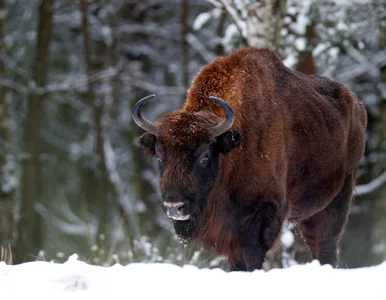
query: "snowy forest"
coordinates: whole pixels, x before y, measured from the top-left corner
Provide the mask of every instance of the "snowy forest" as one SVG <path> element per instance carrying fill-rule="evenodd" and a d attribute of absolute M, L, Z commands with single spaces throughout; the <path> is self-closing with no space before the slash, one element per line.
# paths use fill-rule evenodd
<path fill-rule="evenodd" d="M 332 78 L 350 87 L 363 102 L 368 114 L 367 143 L 359 172 L 355 198 L 340 249 L 340 267 L 349 268 L 374 265 L 386 260 L 386 0 L 46 0 L 0 0 L 0 260 L 12 265 L 37 260 L 62 262 L 75 252 L 85 262 L 98 265 L 127 264 L 133 262 L 170 262 L 178 265 L 191 264 L 200 267 L 226 266 L 223 260 L 204 252 L 197 243 L 185 248 L 176 238 L 172 225 L 163 212 L 159 193 L 157 164 L 143 154 L 137 143 L 142 132 L 132 121 L 131 110 L 136 101 L 150 93 L 158 97 L 146 107 L 146 115 L 153 120 L 182 106 L 191 81 L 201 68 L 215 58 L 245 46 L 268 46 L 275 49 L 287 67 L 309 74 L 318 74 Z M 284 267 L 310 260 L 310 256 L 295 226 L 284 227 L 281 247 L 269 255 L 265 268 Z"/>

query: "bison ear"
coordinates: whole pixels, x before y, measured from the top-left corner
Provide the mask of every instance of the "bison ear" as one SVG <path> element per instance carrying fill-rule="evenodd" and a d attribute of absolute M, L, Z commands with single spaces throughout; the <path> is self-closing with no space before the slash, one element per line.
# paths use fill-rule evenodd
<path fill-rule="evenodd" d="M 220 153 L 221 153 L 225 154 L 229 152 L 234 148 L 240 145 L 242 141 L 242 135 L 240 131 L 236 130 L 229 130 L 217 137 L 217 140 L 215 144 L 215 149 Z"/>
<path fill-rule="evenodd" d="M 144 149 L 145 152 L 150 155 L 153 156 L 156 154 L 155 147 L 157 139 L 155 135 L 148 132 L 145 132 L 140 138 L 140 145 L 142 149 Z"/>

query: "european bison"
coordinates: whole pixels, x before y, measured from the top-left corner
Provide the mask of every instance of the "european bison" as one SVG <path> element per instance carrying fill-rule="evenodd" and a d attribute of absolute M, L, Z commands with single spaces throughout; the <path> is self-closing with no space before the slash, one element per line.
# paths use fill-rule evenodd
<path fill-rule="evenodd" d="M 353 92 L 343 85 L 324 77 L 305 75 L 289 69 L 283 65 L 278 56 L 270 49 L 245 48 L 223 57 L 219 57 L 200 71 L 188 92 L 184 109 L 165 114 L 156 124 L 141 116 L 141 107 L 155 95 L 140 99 L 133 109 L 133 117 L 137 124 L 146 131 L 140 138 L 140 145 L 151 155 L 157 157 L 161 176 L 160 183 L 164 211 L 173 222 L 176 233 L 183 241 L 199 240 L 205 248 L 219 255 L 227 256 L 231 270 L 252 270 L 261 268 L 266 253 L 279 237 L 284 220 L 298 224 L 314 258 L 325 264 L 337 265 L 337 248 L 347 218 L 355 182 L 355 174 L 364 151 L 365 143 L 366 111 Z"/>

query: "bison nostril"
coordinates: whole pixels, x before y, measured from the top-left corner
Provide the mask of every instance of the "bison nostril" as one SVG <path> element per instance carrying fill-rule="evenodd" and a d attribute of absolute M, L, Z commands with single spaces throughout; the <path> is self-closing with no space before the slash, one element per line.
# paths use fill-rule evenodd
<path fill-rule="evenodd" d="M 167 211 L 167 213 L 169 217 L 176 216 L 181 216 L 183 207 L 184 207 L 184 203 L 180 202 L 177 203 L 165 202 L 163 204 Z"/>

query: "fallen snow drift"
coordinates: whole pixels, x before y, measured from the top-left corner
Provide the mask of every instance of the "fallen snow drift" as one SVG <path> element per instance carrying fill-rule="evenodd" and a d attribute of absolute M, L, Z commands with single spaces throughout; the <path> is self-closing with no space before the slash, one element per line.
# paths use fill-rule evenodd
<path fill-rule="evenodd" d="M 70 260 L 63 264 L 44 262 L 34 262 L 11 266 L 0 262 L 0 299 L 18 299 L 23 296 L 29 299 L 94 299 L 102 296 L 119 297 L 114 299 L 221 299 L 297 299 L 362 299 L 386 299 L 386 263 L 373 267 L 354 269 L 334 269 L 330 266 L 321 266 L 317 261 L 304 265 L 293 266 L 287 269 L 275 269 L 268 272 L 262 271 L 256 271 L 251 273 L 241 272 L 234 272 L 228 273 L 218 269 L 201 269 L 191 266 L 180 267 L 169 264 L 130 264 L 126 266 L 116 265 L 108 268 L 89 265 L 76 260 Z"/>

